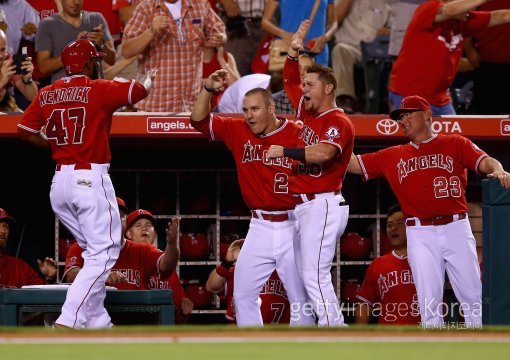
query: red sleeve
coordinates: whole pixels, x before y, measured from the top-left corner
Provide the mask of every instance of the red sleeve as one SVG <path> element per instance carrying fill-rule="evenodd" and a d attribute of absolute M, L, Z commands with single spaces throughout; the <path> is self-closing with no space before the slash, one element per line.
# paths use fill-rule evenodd
<path fill-rule="evenodd" d="M 477 36 L 480 32 L 488 27 L 491 17 L 491 12 L 479 11 L 473 11 L 468 13 L 468 17 L 465 23 L 465 28 L 464 35 L 469 36 Z"/>
<path fill-rule="evenodd" d="M 375 306 L 373 304 L 379 301 L 377 280 L 376 275 L 374 271 L 375 265 L 375 259 L 369 266 L 366 271 L 365 278 L 362 285 L 359 289 L 357 294 L 356 299 L 371 306 Z"/>
<path fill-rule="evenodd" d="M 39 134 L 42 128 L 46 121 L 44 115 L 40 106 L 39 97 L 38 93 L 35 99 L 34 99 L 24 113 L 21 120 L 18 124 L 17 132 L 20 137 L 25 137 L 36 134 Z"/>
<path fill-rule="evenodd" d="M 80 268 L 81 269 L 84 265 L 84 261 L 82 255 L 82 254 L 84 250 L 77 244 L 79 243 L 74 243 L 69 249 L 66 258 L 64 273 L 61 279 L 65 279 L 66 276 L 69 271 L 76 268 Z"/>
<path fill-rule="evenodd" d="M 364 181 L 384 176 L 384 165 L 386 162 L 382 153 L 383 150 L 375 152 L 361 155 L 356 155 L 358 160 L 362 171 L 362 177 Z"/>
<path fill-rule="evenodd" d="M 218 115 L 211 115 L 211 116 L 200 121 L 190 121 L 190 124 L 198 131 L 209 137 L 210 141 L 222 141 L 228 143 L 232 138 L 235 134 L 233 133 L 235 132 L 232 128 L 232 124 L 241 120 L 237 119 L 228 117 L 222 117 Z"/>
<path fill-rule="evenodd" d="M 175 271 L 173 271 L 170 277 L 169 282 L 169 286 L 170 288 L 173 292 L 173 302 L 177 309 L 181 309 L 180 308 L 182 302 L 182 300 L 185 296 L 185 293 L 181 283 L 180 279 Z"/>
<path fill-rule="evenodd" d="M 45 280 L 27 263 L 23 261 L 19 261 L 17 265 L 21 265 L 14 271 L 18 271 L 22 273 L 22 282 L 23 286 L 26 285 L 42 285 L 46 284 Z"/>
<path fill-rule="evenodd" d="M 104 105 L 109 107 L 113 111 L 125 105 L 132 105 L 145 98 L 148 94 L 145 88 L 138 81 L 134 80 L 127 82 L 123 82 L 103 80 L 96 80 L 101 82 L 102 89 L 101 90 L 104 94 L 108 94 L 108 97 L 103 98 L 108 100 Z"/>
<path fill-rule="evenodd" d="M 160 250 L 149 244 L 140 244 L 144 246 L 141 247 L 142 253 L 141 258 L 143 259 L 142 263 L 146 274 L 160 274 L 159 269 L 159 262 L 164 252 Z"/>
<path fill-rule="evenodd" d="M 460 161 L 463 166 L 469 169 L 478 173 L 479 163 L 488 155 L 475 144 L 470 140 L 462 136 L 458 135 L 450 135 L 455 137 L 457 149 L 456 153 L 460 155 Z"/>
<path fill-rule="evenodd" d="M 294 108 L 298 111 L 302 95 L 302 90 L 301 79 L 298 60 L 293 60 L 288 57 L 287 58 L 284 65 L 283 72 L 283 82 L 285 91 Z"/>
<path fill-rule="evenodd" d="M 433 26 L 436 16 L 443 5 L 443 3 L 437 0 L 432 1 L 427 1 L 418 6 L 409 25 L 410 28 L 414 27 L 419 28 L 423 28 L 427 29 Z"/>
<path fill-rule="evenodd" d="M 325 121 L 324 131 L 319 134 L 319 142 L 329 144 L 339 148 L 340 152 L 345 148 L 352 142 L 354 134 L 353 133 L 353 129 L 350 125 L 350 123 L 344 119 L 344 115 L 339 116 L 338 112 L 342 110 L 336 110 L 330 114 L 333 114 L 322 121 Z"/>

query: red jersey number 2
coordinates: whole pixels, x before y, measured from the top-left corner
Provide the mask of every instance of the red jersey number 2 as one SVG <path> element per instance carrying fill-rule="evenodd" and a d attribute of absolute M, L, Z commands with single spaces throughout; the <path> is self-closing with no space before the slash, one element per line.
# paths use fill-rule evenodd
<path fill-rule="evenodd" d="M 46 130 L 46 135 L 49 140 L 55 140 L 57 145 L 65 145 L 69 144 L 69 133 L 67 123 L 70 121 L 74 122 L 74 131 L 72 135 L 72 139 L 71 144 L 81 144 L 83 141 L 83 132 L 85 128 L 85 117 L 86 111 L 84 107 L 76 107 L 78 108 L 62 109 L 54 109 L 47 121 Z"/>

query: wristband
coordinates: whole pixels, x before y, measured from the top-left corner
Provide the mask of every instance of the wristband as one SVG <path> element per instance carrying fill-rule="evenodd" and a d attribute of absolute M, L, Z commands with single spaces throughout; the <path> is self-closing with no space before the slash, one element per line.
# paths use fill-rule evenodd
<path fill-rule="evenodd" d="M 299 57 L 299 56 L 296 57 L 290 56 L 288 53 L 287 56 L 290 60 L 294 61 L 298 61 Z"/>
<path fill-rule="evenodd" d="M 204 84 L 204 88 L 207 92 L 212 93 L 216 92 L 215 91 L 215 89 L 208 88 L 206 84 Z"/>
<path fill-rule="evenodd" d="M 289 157 L 293 159 L 304 161 L 306 161 L 305 158 L 305 148 L 303 147 L 284 147 L 283 152 L 284 156 Z"/>
<path fill-rule="evenodd" d="M 216 271 L 218 275 L 224 278 L 227 278 L 229 275 L 230 269 L 232 268 L 233 264 L 233 262 L 229 262 L 225 260 L 224 260 L 216 267 Z"/>

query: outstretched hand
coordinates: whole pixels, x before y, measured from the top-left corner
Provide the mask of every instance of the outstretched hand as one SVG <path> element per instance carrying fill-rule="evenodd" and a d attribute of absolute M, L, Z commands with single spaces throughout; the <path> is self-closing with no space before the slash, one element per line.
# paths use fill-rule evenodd
<path fill-rule="evenodd" d="M 166 241 L 168 245 L 176 246 L 178 242 L 178 234 L 179 226 L 181 218 L 176 216 L 172 217 L 168 224 L 166 231 Z"/>
<path fill-rule="evenodd" d="M 229 262 L 235 262 L 237 259 L 239 255 L 242 246 L 245 240 L 244 239 L 240 239 L 232 242 L 229 247 L 227 251 L 227 253 L 225 257 L 225 260 Z"/>
<path fill-rule="evenodd" d="M 57 269 L 57 264 L 55 260 L 51 258 L 47 257 L 46 257 L 44 261 L 44 262 L 39 259 L 37 259 L 38 266 L 40 271 L 44 276 L 47 281 L 53 281 L 56 279 Z"/>
<path fill-rule="evenodd" d="M 290 45 L 291 50 L 294 50 L 296 53 L 295 55 L 291 54 L 289 55 L 293 56 L 297 56 L 298 51 L 303 51 L 304 49 L 304 40 L 308 32 L 308 31 L 310 24 L 309 20 L 306 20 L 302 21 L 297 32 L 293 35 L 291 40 Z"/>
<path fill-rule="evenodd" d="M 205 85 L 208 89 L 212 89 L 215 91 L 221 91 L 224 87 L 228 83 L 229 75 L 228 71 L 224 69 L 220 69 L 211 74 L 205 81 Z"/>

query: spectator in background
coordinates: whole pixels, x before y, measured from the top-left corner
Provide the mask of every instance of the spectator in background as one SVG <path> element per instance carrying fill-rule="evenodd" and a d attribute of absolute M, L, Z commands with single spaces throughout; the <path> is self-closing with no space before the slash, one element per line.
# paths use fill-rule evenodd
<path fill-rule="evenodd" d="M 473 106 L 476 113 L 481 114 L 510 114 L 510 103 L 508 100 L 508 85 L 510 82 L 510 22 L 501 26 L 488 28 L 482 31 L 475 37 L 468 39 L 465 44 L 465 51 L 469 61 L 476 68 L 474 79 L 474 95 Z M 477 10 L 484 11 L 489 11 L 505 9 L 510 9 L 510 0 L 494 0 L 481 5 Z"/>
<path fill-rule="evenodd" d="M 100 51 L 105 53 L 103 59 L 107 64 L 112 65 L 115 63 L 115 55 L 112 38 L 104 16 L 100 13 L 84 11 L 82 9 L 84 0 L 61 0 L 62 8 L 62 12 L 48 17 L 41 21 L 36 37 L 36 48 L 39 67 L 40 71 L 47 74 L 51 74 L 53 82 L 65 76 L 60 55 L 62 51 L 70 42 L 80 39 L 86 39 L 92 41 Z"/>
<path fill-rule="evenodd" d="M 265 33 L 261 27 L 262 15 L 264 10 L 265 0 L 219 0 L 223 8 L 223 13 L 226 17 L 225 21 L 228 33 L 228 39 L 225 45 L 225 49 L 233 55 L 237 63 L 239 72 L 242 77 L 251 73 L 251 62 L 258 50 L 259 45 L 264 37 Z"/>
<path fill-rule="evenodd" d="M 335 5 L 336 17 L 339 27 L 335 35 L 336 41 L 332 51 L 332 65 L 336 78 L 338 86 L 336 90 L 337 104 L 348 113 L 354 113 L 355 98 L 354 71 L 353 66 L 362 61 L 361 42 L 372 42 L 378 35 L 389 35 L 389 29 L 387 25 L 389 18 L 391 6 L 390 5 L 391 0 L 341 0 Z"/>
<path fill-rule="evenodd" d="M 39 22 L 39 17 L 34 8 L 24 0 L 0 0 L 0 8 L 5 11 L 7 21 L 7 37 L 9 45 L 12 47 L 12 53 L 17 53 L 19 49 L 20 43 L 22 38 L 33 41 L 36 33 Z"/>
<path fill-rule="evenodd" d="M 10 234 L 14 231 L 15 221 L 5 210 L 0 208 L 0 288 L 20 288 L 26 285 L 42 285 L 47 283 L 35 270 L 31 268 L 29 264 L 22 260 L 4 253 L 5 248 L 9 239 Z M 54 282 L 57 273 L 56 262 L 52 259 L 47 257 L 44 262 L 38 260 L 39 269 L 47 281 Z"/>
<path fill-rule="evenodd" d="M 283 39 L 288 46 L 293 35 L 298 29 L 302 21 L 310 17 L 315 0 L 303 0 L 299 1 L 291 0 L 266 0 L 262 22 L 262 29 L 271 34 Z M 305 46 L 311 53 L 316 53 L 315 62 L 322 65 L 328 65 L 329 61 L 329 53 L 328 42 L 333 38 L 337 28 L 337 24 L 334 6 L 334 0 L 320 0 L 320 4 L 315 17 L 308 33 L 305 39 Z M 273 17 L 278 7 L 280 11 L 280 19 L 278 27 L 273 21 Z"/>
<path fill-rule="evenodd" d="M 388 51 L 389 55 L 396 56 L 399 54 L 406 30 L 413 15 L 418 5 L 426 1 L 427 0 L 390 0 L 392 3 L 390 21 L 391 25 L 389 47 Z"/>
<path fill-rule="evenodd" d="M 8 93 L 9 87 L 14 85 L 26 98 L 27 100 L 31 101 L 36 97 L 38 90 L 32 79 L 32 74 L 34 67 L 29 56 L 22 64 L 21 69 L 27 72 L 24 74 L 16 74 L 16 67 L 13 63 L 13 59 L 7 51 L 7 35 L 0 29 L 0 111 L 21 111 L 17 105 L 12 95 Z"/>
<path fill-rule="evenodd" d="M 392 252 L 374 259 L 367 269 L 362 287 L 358 291 L 356 298 L 358 302 L 356 305 L 355 324 L 368 324 L 371 314 L 379 315 L 378 324 L 392 324 L 396 325 L 411 324 L 418 324 L 420 320 L 415 286 L 407 258 L 407 241 L 404 217 L 399 205 L 394 205 L 388 211 L 386 234 L 394 248 Z"/>
<path fill-rule="evenodd" d="M 431 0 L 419 5 L 408 27 L 400 53 L 393 66 L 389 86 L 389 101 L 392 108 L 397 109 L 405 96 L 418 95 L 426 99 L 431 105 L 433 115 L 441 115 L 456 114 L 448 90 L 456 73 L 462 54 L 465 36 L 476 36 L 486 28 L 510 22 L 510 10 L 499 10 L 488 12 L 473 12 L 475 8 L 489 0 Z"/>
<path fill-rule="evenodd" d="M 173 300 L 176 310 L 176 323 L 185 323 L 188 321 L 194 306 L 193 302 L 186 296 L 179 277 L 175 270 L 168 276 L 162 276 L 157 272 L 153 273 L 147 283 L 148 289 L 171 289 L 173 292 Z M 155 229 L 155 218 L 151 213 L 142 209 L 131 212 L 127 218 L 127 224 L 126 237 L 135 243 L 151 245 L 157 249 L 157 235 Z M 171 221 L 177 221 L 175 219 Z"/>
<path fill-rule="evenodd" d="M 236 82 L 240 77 L 235 60 L 232 54 L 225 51 L 223 47 L 211 47 L 205 46 L 203 49 L 203 78 L 204 82 L 213 72 L 220 69 L 224 69 L 228 71 L 229 75 L 228 81 L 223 90 L 213 93 L 211 104 L 211 108 L 215 109 L 222 95 L 226 88 Z"/>
<path fill-rule="evenodd" d="M 202 84 L 202 74 L 203 46 L 210 46 L 214 47 L 221 46 L 226 42 L 225 26 L 206 1 L 198 0 L 157 0 L 141 2 L 136 8 L 124 31 L 122 55 L 127 58 L 137 55 L 142 55 L 139 72 L 144 74 L 151 69 L 158 68 L 159 72 L 150 95 L 136 106 L 139 110 L 148 111 L 183 112 L 190 111 L 199 94 Z"/>

